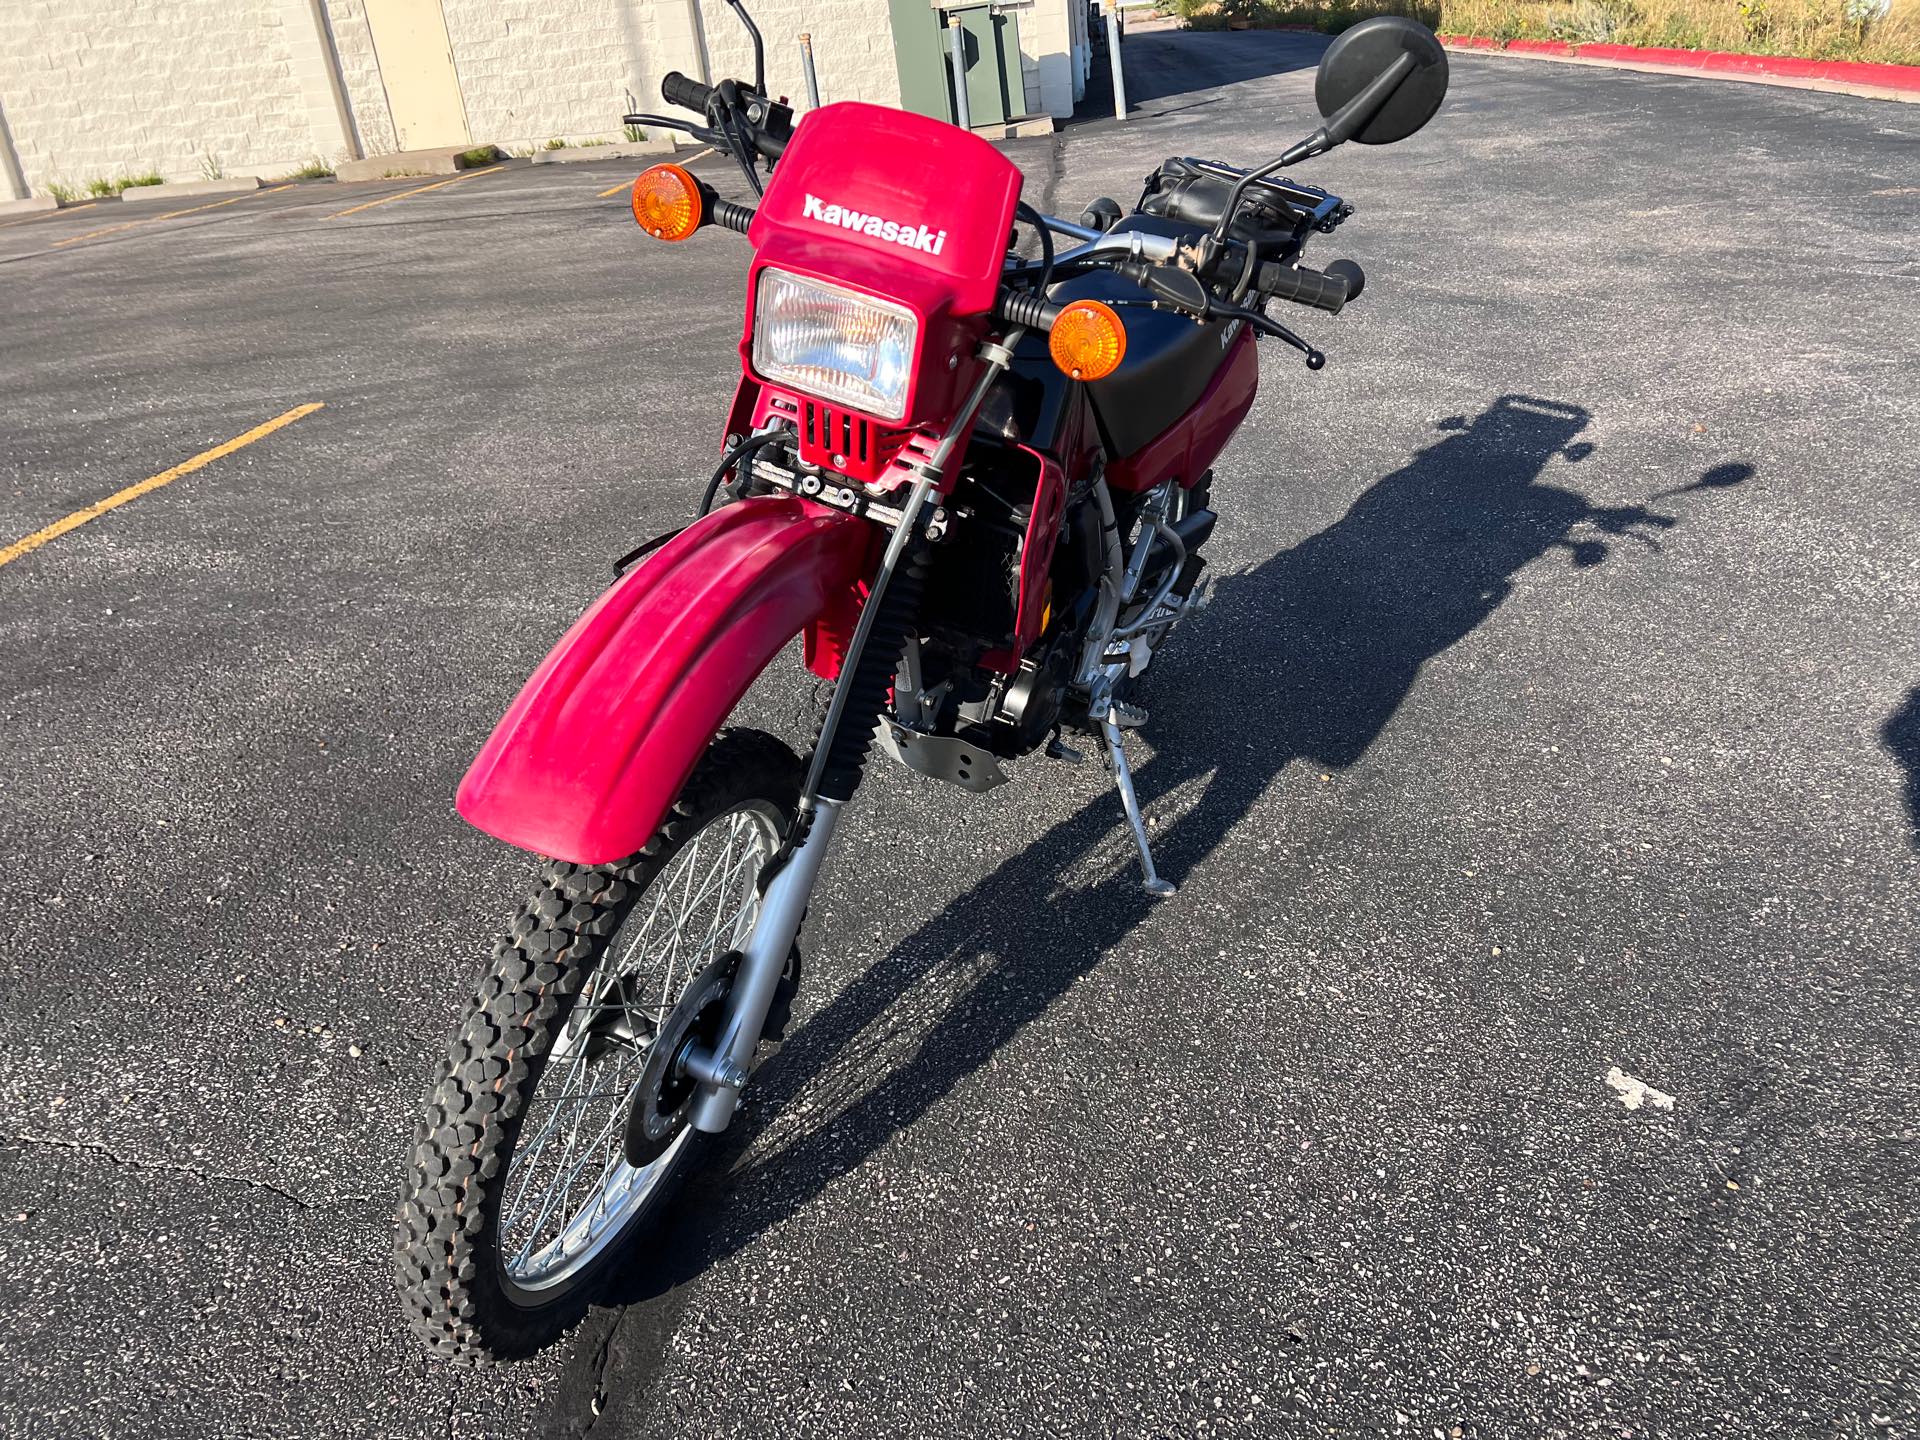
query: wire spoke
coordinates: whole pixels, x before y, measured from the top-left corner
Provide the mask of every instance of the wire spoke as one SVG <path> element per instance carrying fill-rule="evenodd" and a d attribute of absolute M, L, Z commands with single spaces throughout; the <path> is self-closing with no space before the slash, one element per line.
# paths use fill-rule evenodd
<path fill-rule="evenodd" d="M 624 1135 L 650 1047 L 687 985 L 718 951 L 742 944 L 759 910 L 756 877 L 778 842 L 778 819 L 762 802 L 744 805 L 704 825 L 655 876 L 613 937 L 556 1042 L 565 1058 L 540 1077 L 529 1103 L 524 1135 L 510 1163 L 500 1234 L 508 1271 L 521 1283 L 539 1289 L 573 1273 L 621 1230 L 672 1165 L 684 1135 L 659 1160 L 637 1168 L 626 1162 Z"/>

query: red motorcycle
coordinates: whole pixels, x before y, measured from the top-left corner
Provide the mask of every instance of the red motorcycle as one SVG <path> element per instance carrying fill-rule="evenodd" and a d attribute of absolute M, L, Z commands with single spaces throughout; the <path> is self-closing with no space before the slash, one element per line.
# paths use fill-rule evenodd
<path fill-rule="evenodd" d="M 707 1139 L 728 1128 L 762 1042 L 783 1034 L 800 968 L 796 939 L 836 824 L 875 748 L 923 775 L 978 792 L 1006 782 L 1006 764 L 1032 754 L 1077 760 L 1063 736 L 1083 732 L 1105 749 L 1150 894 L 1162 896 L 1122 737 L 1145 716 L 1128 691 L 1179 622 L 1205 603 L 1210 467 L 1255 401 L 1257 335 L 1325 357 L 1265 312 L 1275 298 L 1338 312 L 1363 284 L 1350 261 L 1317 272 L 1299 264 L 1304 242 L 1353 213 L 1341 198 L 1276 173 L 1349 140 L 1378 145 L 1412 135 L 1441 105 L 1448 64 L 1432 33 L 1410 20 L 1379 17 L 1348 30 L 1327 49 L 1315 83 L 1322 128 L 1258 170 L 1178 158 L 1157 168 L 1131 214 L 1102 199 L 1073 224 L 1022 204 L 1020 171 L 989 143 L 943 122 L 859 103 L 826 105 L 798 125 L 757 79 L 708 87 L 673 74 L 662 90 L 704 123 L 630 115 L 632 124 L 675 125 L 732 154 L 759 204 L 731 204 L 678 165 L 653 166 L 633 186 L 635 219 L 654 237 L 678 242 L 715 223 L 752 240 L 739 383 L 699 519 L 625 557 L 622 577 L 568 630 L 515 699 L 460 785 L 458 811 L 481 830 L 546 858 L 538 884 L 498 943 L 415 1126 L 397 1232 L 397 1277 L 414 1331 L 440 1356 L 471 1361 L 524 1355 L 562 1333 L 660 1215 Z M 750 684 L 797 635 L 809 670 L 834 682 L 809 756 L 760 731 L 723 727 Z"/>

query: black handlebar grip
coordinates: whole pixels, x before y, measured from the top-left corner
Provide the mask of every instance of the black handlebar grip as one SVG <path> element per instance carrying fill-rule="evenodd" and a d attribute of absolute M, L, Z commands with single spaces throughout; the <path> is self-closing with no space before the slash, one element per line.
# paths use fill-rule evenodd
<path fill-rule="evenodd" d="M 1344 279 L 1347 289 L 1347 299 L 1349 303 L 1359 298 L 1363 291 L 1366 278 L 1364 272 L 1358 264 L 1350 259 L 1342 258 L 1334 261 L 1325 267 L 1324 273 L 1331 277 Z"/>
<path fill-rule="evenodd" d="M 1342 276 L 1326 274 L 1304 267 L 1294 267 L 1276 263 L 1261 265 L 1256 278 L 1256 289 L 1270 297 L 1287 300 L 1322 309 L 1337 315 L 1349 297 L 1346 279 Z"/>
<path fill-rule="evenodd" d="M 661 88 L 663 97 L 668 103 L 705 114 L 714 93 L 714 88 L 694 80 L 678 71 L 671 71 L 663 78 Z"/>
<path fill-rule="evenodd" d="M 722 199 L 713 201 L 711 214 L 712 222 L 742 234 L 746 234 L 754 213 L 753 207 Z"/>

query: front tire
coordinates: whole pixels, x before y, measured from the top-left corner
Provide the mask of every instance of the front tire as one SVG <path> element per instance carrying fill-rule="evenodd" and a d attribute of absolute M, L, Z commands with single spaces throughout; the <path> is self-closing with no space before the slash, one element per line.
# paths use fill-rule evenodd
<path fill-rule="evenodd" d="M 504 936 L 439 1068 L 414 1132 L 396 1232 L 396 1278 L 413 1332 L 442 1359 L 471 1363 L 520 1358 L 552 1342 L 582 1315 L 590 1299 L 664 1212 L 709 1137 L 685 1128 L 648 1165 L 628 1165 L 623 1141 L 648 1042 L 692 980 L 727 951 L 742 946 L 758 907 L 757 876 L 792 822 L 801 781 L 801 762 L 784 743 L 761 732 L 734 729 L 712 743 L 650 844 L 624 862 L 591 867 L 551 861 Z M 776 1035 L 791 997 L 788 987 L 767 1030 Z"/>

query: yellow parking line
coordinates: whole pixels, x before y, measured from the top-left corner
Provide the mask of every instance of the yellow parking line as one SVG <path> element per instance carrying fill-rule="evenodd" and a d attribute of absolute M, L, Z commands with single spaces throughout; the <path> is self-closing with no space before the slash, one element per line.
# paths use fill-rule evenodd
<path fill-rule="evenodd" d="M 62 207 L 56 210 L 43 212 L 0 224 L 0 229 L 9 228 L 42 220 L 54 215 L 68 214 L 92 207 L 99 202 L 89 201 L 78 205 Z"/>
<path fill-rule="evenodd" d="M 141 218 L 77 235 L 56 242 L 50 248 L 61 248 L 84 241 L 154 222 L 223 207 L 262 195 L 277 193 L 292 186 L 282 185 L 235 196 L 224 200 Z"/>
<path fill-rule="evenodd" d="M 195 471 L 323 408 L 325 402 L 311 402 L 299 406 L 236 437 L 152 477 L 137 483 L 68 516 L 0 550 L 0 567 L 22 557 L 52 540 L 114 509 Z"/>
<path fill-rule="evenodd" d="M 606 198 L 625 191 L 630 191 L 634 182 L 630 180 L 598 193 L 597 198 Z M 676 160 L 672 162 L 684 166 L 714 153 L 712 147 L 708 147 L 683 160 Z"/>
<path fill-rule="evenodd" d="M 482 169 L 470 170 L 443 180 L 375 200 L 323 217 L 327 219 L 342 218 L 382 205 L 407 198 L 462 181 L 496 172 L 504 167 L 499 164 Z"/>

